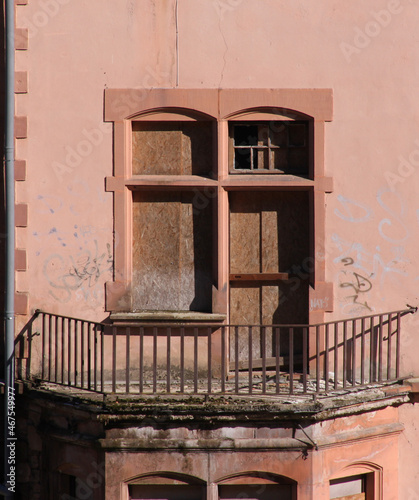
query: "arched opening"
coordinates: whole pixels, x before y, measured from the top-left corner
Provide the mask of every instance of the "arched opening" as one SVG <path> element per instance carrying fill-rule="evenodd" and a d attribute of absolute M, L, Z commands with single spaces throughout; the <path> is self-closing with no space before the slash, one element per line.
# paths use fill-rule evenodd
<path fill-rule="evenodd" d="M 378 500 L 382 498 L 382 468 L 379 466 L 370 462 L 358 462 L 349 465 L 331 477 L 329 483 L 329 498 L 332 500 Z"/>
<path fill-rule="evenodd" d="M 129 500 L 206 500 L 206 483 L 202 480 L 192 476 L 170 472 L 158 472 L 138 476 L 127 481 L 128 485 L 128 496 Z"/>
<path fill-rule="evenodd" d="M 234 500 L 238 499 L 259 500 L 296 500 L 296 489 L 297 483 L 293 480 L 284 476 L 260 471 L 251 471 L 244 473 L 237 474 L 221 479 L 218 483 L 218 498 L 221 500 Z"/>

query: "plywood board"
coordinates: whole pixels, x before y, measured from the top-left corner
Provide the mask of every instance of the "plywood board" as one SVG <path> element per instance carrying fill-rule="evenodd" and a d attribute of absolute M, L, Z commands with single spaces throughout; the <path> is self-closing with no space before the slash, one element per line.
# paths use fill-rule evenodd
<path fill-rule="evenodd" d="M 211 312 L 212 264 L 212 216 L 211 203 L 197 211 L 195 193 L 190 192 L 176 193 L 161 193 L 140 192 L 134 193 L 133 214 L 133 267 L 132 294 L 134 310 L 189 310 L 207 312 Z"/>
<path fill-rule="evenodd" d="M 230 318 L 230 323 L 238 325 L 252 325 L 259 324 L 260 320 L 260 287 L 254 287 L 246 288 L 232 285 L 230 289 L 230 302 L 235 306 L 231 309 Z M 237 333 L 238 335 L 238 356 L 240 360 L 248 359 L 249 347 L 249 341 L 248 328 L 239 328 Z M 260 357 L 260 334 L 258 328 L 254 328 L 252 334 L 252 357 Z M 230 329 L 230 360 L 233 361 L 236 359 L 236 354 L 235 329 Z"/>
<path fill-rule="evenodd" d="M 259 197 L 257 196 L 249 197 L 249 193 L 232 193 L 230 196 L 230 273 L 256 273 L 260 272 L 260 226 Z"/>
<path fill-rule="evenodd" d="M 308 320 L 308 274 L 305 267 L 309 254 L 309 208 L 307 192 L 259 192 L 237 193 L 230 193 L 230 276 L 253 273 L 261 279 L 241 283 L 237 280 L 231 280 L 230 307 L 230 323 L 235 324 L 265 324 L 306 324 Z M 262 355 L 263 344 L 260 330 L 255 328 L 252 345 L 252 357 L 256 358 Z M 266 329 L 265 356 L 275 355 L 276 349 L 275 340 L 272 329 Z M 287 355 L 289 351 L 289 329 L 281 329 L 279 344 L 281 355 Z M 239 342 L 240 346 L 240 360 L 248 355 L 248 329 L 241 329 Z M 294 332 L 294 354 L 302 354 L 302 328 L 297 328 Z M 263 281 L 263 272 L 268 278 L 274 273 L 289 273 L 290 279 L 273 283 Z M 258 267 L 262 270 L 257 274 Z"/>
<path fill-rule="evenodd" d="M 180 174 L 182 169 L 182 133 L 175 124 L 145 124 L 133 123 L 132 148 L 132 169 L 133 175 L 143 175 L 150 174 L 159 175 L 169 174 L 173 175 Z"/>
<path fill-rule="evenodd" d="M 132 136 L 132 175 L 197 175 L 210 176 L 213 169 L 213 126 L 211 122 L 158 123 L 142 122 L 134 122 Z"/>

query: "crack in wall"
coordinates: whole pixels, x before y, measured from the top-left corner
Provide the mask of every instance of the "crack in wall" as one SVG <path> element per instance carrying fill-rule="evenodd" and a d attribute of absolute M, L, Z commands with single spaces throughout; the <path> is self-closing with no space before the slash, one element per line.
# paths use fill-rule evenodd
<path fill-rule="evenodd" d="M 225 49 L 223 53 L 223 65 L 221 70 L 220 79 L 218 86 L 220 89 L 224 76 L 224 72 L 226 65 L 226 55 L 228 50 L 228 46 L 226 42 L 226 40 L 221 27 L 222 20 L 222 16 L 220 16 L 219 19 L 219 25 L 218 25 L 220 33 L 224 43 Z"/>

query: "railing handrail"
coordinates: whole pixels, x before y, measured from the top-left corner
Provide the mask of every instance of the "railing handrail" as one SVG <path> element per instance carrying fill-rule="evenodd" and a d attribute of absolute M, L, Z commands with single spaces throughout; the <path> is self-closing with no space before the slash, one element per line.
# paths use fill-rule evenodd
<path fill-rule="evenodd" d="M 34 314 L 37 316 L 41 315 L 41 314 L 62 319 L 70 320 L 75 321 L 93 324 L 99 326 L 113 326 L 104 322 L 100 322 L 86 319 L 80 318 L 64 315 L 53 313 L 39 309 L 36 309 Z"/>
<path fill-rule="evenodd" d="M 197 328 L 212 328 L 215 330 L 223 327 L 228 328 L 246 328 L 250 327 L 255 328 L 311 328 L 352 321 L 365 320 L 382 316 L 394 315 L 401 314 L 399 315 L 413 314 L 417 312 L 418 307 L 412 306 L 407 306 L 409 308 L 387 312 L 383 312 L 367 315 L 347 318 L 317 323 L 307 323 L 283 324 L 279 323 L 265 324 L 256 323 L 252 324 L 240 324 L 205 322 L 194 323 L 184 322 L 167 321 L 151 322 L 146 321 L 138 322 L 123 322 L 119 324 L 113 324 L 53 313 L 37 309 L 35 315 L 42 314 L 58 318 L 88 323 L 99 326 L 112 329 L 120 326 L 124 328 L 128 327 L 137 328 L 141 327 L 160 328 L 168 327 Z"/>

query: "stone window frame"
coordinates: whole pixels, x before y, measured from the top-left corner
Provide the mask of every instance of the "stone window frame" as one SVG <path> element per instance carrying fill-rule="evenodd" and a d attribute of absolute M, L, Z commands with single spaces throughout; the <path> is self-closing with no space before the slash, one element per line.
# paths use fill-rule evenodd
<path fill-rule="evenodd" d="M 132 196 L 130 190 L 135 182 L 131 176 L 131 146 L 132 122 L 138 120 L 162 121 L 193 120 L 205 117 L 217 123 L 217 180 L 191 178 L 158 181 L 160 187 L 165 183 L 167 188 L 177 185 L 183 189 L 212 187 L 217 190 L 219 222 L 217 232 L 217 287 L 213 293 L 213 313 L 201 318 L 206 321 L 223 321 L 228 315 L 229 280 L 228 233 L 228 192 L 241 189 L 245 186 L 247 190 L 308 190 L 311 194 L 314 214 L 312 218 L 311 283 L 309 298 L 309 319 L 310 323 L 323 321 L 325 312 L 333 311 L 333 285 L 325 279 L 325 194 L 333 191 L 333 178 L 325 176 L 324 154 L 325 136 L 325 123 L 333 119 L 333 98 L 332 89 L 105 89 L 104 118 L 106 122 L 113 122 L 114 171 L 112 176 L 106 178 L 106 191 L 114 193 L 114 280 L 105 284 L 106 310 L 115 315 L 128 314 L 132 311 L 130 292 L 132 265 Z M 229 122 L 279 120 L 293 113 L 300 117 L 306 116 L 311 120 L 313 128 L 312 159 L 308 178 L 280 175 L 273 181 L 265 176 L 254 176 L 250 180 L 229 172 Z M 181 321 L 196 320 L 196 316 L 185 314 Z M 142 322 L 140 314 L 132 319 Z M 148 180 L 148 184 L 151 188 L 156 181 Z"/>
<path fill-rule="evenodd" d="M 382 500 L 383 496 L 383 469 L 379 465 L 369 462 L 357 462 L 349 465 L 329 478 L 328 485 L 330 485 L 330 481 L 338 479 L 349 479 L 355 476 L 363 476 L 365 479 L 365 500 Z"/>

